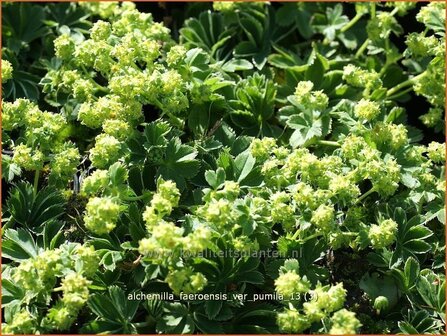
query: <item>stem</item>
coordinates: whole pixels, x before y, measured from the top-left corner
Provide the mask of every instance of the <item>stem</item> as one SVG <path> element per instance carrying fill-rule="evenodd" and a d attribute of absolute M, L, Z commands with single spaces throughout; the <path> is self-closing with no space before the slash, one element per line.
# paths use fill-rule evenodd
<path fill-rule="evenodd" d="M 152 194 L 150 191 L 149 193 L 145 193 L 139 196 L 123 196 L 121 199 L 125 201 L 132 201 L 141 200 L 147 197 Z"/>
<path fill-rule="evenodd" d="M 397 15 L 398 9 L 397 7 L 393 9 L 390 13 L 390 15 L 394 16 L 396 13 Z"/>
<path fill-rule="evenodd" d="M 362 18 L 363 14 L 364 13 L 359 14 L 358 12 L 351 21 L 350 21 L 344 26 L 340 29 L 340 32 L 344 33 L 345 32 L 351 28 L 353 26 Z"/>
<path fill-rule="evenodd" d="M 296 229 L 296 231 L 292 237 L 292 240 L 296 240 L 297 239 L 299 234 L 301 231 L 299 228 L 297 231 Z"/>
<path fill-rule="evenodd" d="M 316 233 L 305 238 L 306 239 L 301 239 L 300 242 L 303 243 L 314 238 L 324 235 L 320 232 L 318 232 Z"/>
<path fill-rule="evenodd" d="M 340 147 L 341 146 L 338 142 L 334 141 L 322 140 L 318 140 L 316 143 L 318 144 L 330 146 L 336 147 Z"/>
<path fill-rule="evenodd" d="M 366 192 L 357 199 L 356 203 L 360 202 L 364 199 L 371 194 L 376 191 L 374 187 L 371 188 L 371 189 Z"/>
<path fill-rule="evenodd" d="M 36 170 L 35 173 L 34 177 L 33 192 L 33 196 L 35 197 L 37 195 L 39 179 L 40 175 L 40 170 Z"/>
<path fill-rule="evenodd" d="M 388 97 L 386 98 L 390 100 L 398 98 L 403 95 L 413 90 L 413 88 L 411 87 L 408 88 L 394 95 Z"/>
<path fill-rule="evenodd" d="M 328 76 L 334 74 L 332 75 L 339 74 L 343 75 L 343 72 L 344 74 L 343 70 L 332 70 L 328 72 L 327 73 L 326 75 Z"/>
<path fill-rule="evenodd" d="M 426 72 L 424 72 L 420 74 L 403 82 L 399 84 L 387 91 L 387 97 L 393 95 L 401 89 L 413 84 L 416 80 L 420 79 L 425 73 Z"/>
<path fill-rule="evenodd" d="M 363 53 L 367 47 L 370 41 L 368 37 L 358 50 L 355 55 L 355 58 L 359 58 Z"/>

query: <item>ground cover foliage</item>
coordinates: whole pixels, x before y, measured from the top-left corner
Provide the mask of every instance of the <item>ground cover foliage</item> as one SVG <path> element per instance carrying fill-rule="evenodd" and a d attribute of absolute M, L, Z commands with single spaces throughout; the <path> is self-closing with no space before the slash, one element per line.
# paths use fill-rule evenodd
<path fill-rule="evenodd" d="M 2 332 L 6 334 L 99 334 L 212 333 L 441 334 L 445 327 L 445 127 L 445 3 L 231 3 L 2 3 Z M 140 294 L 161 294 L 140 300 L 132 298 Z"/>

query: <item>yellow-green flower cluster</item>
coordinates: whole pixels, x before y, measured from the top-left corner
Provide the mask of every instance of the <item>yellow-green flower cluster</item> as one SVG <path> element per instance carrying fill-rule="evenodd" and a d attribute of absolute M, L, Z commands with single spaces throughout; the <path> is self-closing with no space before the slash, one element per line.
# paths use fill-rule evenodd
<path fill-rule="evenodd" d="M 4 83 L 11 79 L 12 77 L 13 69 L 12 65 L 9 61 L 1 59 L 1 73 L 2 83 Z"/>
<path fill-rule="evenodd" d="M 425 57 L 436 53 L 436 49 L 440 42 L 435 36 L 424 36 L 418 33 L 411 33 L 407 35 L 406 42 L 408 48 L 405 53 L 417 57 Z"/>
<path fill-rule="evenodd" d="M 370 121 L 376 118 L 380 113 L 380 107 L 378 103 L 365 99 L 361 99 L 361 100 L 357 102 L 354 108 L 354 114 L 359 118 L 368 121 Z"/>
<path fill-rule="evenodd" d="M 443 119 L 443 110 L 440 108 L 430 108 L 428 112 L 420 116 L 419 118 L 425 126 L 430 127 L 434 127 L 440 123 Z"/>
<path fill-rule="evenodd" d="M 374 127 L 371 134 L 373 141 L 377 144 L 385 143 L 390 146 L 393 150 L 397 150 L 408 143 L 407 128 L 402 124 L 397 124 L 399 125 L 388 123 L 378 122 Z"/>
<path fill-rule="evenodd" d="M 159 179 L 157 183 L 157 192 L 154 194 L 149 207 L 147 206 L 143 214 L 143 218 L 146 222 L 146 226 L 149 232 L 157 225 L 157 223 L 163 219 L 163 217 L 168 215 L 172 212 L 173 208 L 177 206 L 180 198 L 180 193 L 174 182 L 169 180 L 165 182 L 163 179 Z"/>
<path fill-rule="evenodd" d="M 311 326 L 311 324 L 307 316 L 299 312 L 295 309 L 287 309 L 282 312 L 278 314 L 277 321 L 279 327 L 282 332 L 289 334 L 297 334 L 301 333 L 305 330 Z"/>
<path fill-rule="evenodd" d="M 89 245 L 78 245 L 76 249 L 76 254 L 77 260 L 79 260 L 81 264 L 82 269 L 82 273 L 87 277 L 93 276 L 98 269 L 99 258 L 93 246 Z"/>
<path fill-rule="evenodd" d="M 216 200 L 225 199 L 230 200 L 228 201 L 233 201 L 239 196 L 240 192 L 240 187 L 238 183 L 234 181 L 225 181 L 222 185 L 218 190 L 211 190 L 206 192 L 203 199 L 207 201 L 214 199 Z"/>
<path fill-rule="evenodd" d="M 325 205 L 321 205 L 312 213 L 311 223 L 318 227 L 318 229 L 319 229 L 325 232 L 329 232 L 333 227 L 334 221 L 334 208 L 331 206 Z"/>
<path fill-rule="evenodd" d="M 392 31 L 393 32 L 398 35 L 402 32 L 402 28 L 399 24 L 395 17 L 394 17 L 392 12 L 379 11 L 374 18 L 368 21 L 366 29 L 369 37 L 372 41 L 377 42 L 383 39 L 388 39 Z"/>
<path fill-rule="evenodd" d="M 341 313 L 337 315 L 334 324 L 340 322 L 344 316 L 346 319 L 345 309 L 340 310 L 343 306 L 346 296 L 346 291 L 341 283 L 334 286 L 329 286 L 323 287 L 319 282 L 314 290 L 305 290 L 311 294 L 311 301 L 304 302 L 302 312 L 298 310 L 290 303 L 289 308 L 278 314 L 277 319 L 278 326 L 282 332 L 289 333 L 301 333 L 312 326 L 312 324 L 317 322 L 326 317 L 331 313 L 338 310 Z M 351 323 L 353 327 L 358 328 L 361 324 L 356 324 L 353 319 L 347 319 L 346 321 Z M 292 279 L 292 272 L 287 272 Z M 288 289 L 284 288 L 287 293 Z"/>
<path fill-rule="evenodd" d="M 68 142 L 63 145 L 61 149 L 58 149 L 52 160 L 50 164 L 52 171 L 52 173 L 57 175 L 60 179 L 68 179 L 76 172 L 79 162 L 80 154 L 78 148 L 74 146 L 71 142 Z"/>
<path fill-rule="evenodd" d="M 272 152 L 276 147 L 276 140 L 273 138 L 267 137 L 265 137 L 261 139 L 253 139 L 253 140 L 250 146 L 250 150 L 253 157 L 260 160 L 264 160 L 268 158 Z"/>
<path fill-rule="evenodd" d="M 104 170 L 95 170 L 92 174 L 84 179 L 82 184 L 81 185 L 81 191 L 87 195 L 93 195 L 98 193 L 105 189 L 108 184 L 109 184 L 109 180 L 108 171 Z"/>
<path fill-rule="evenodd" d="M 446 150 L 445 143 L 442 143 L 432 142 L 428 145 L 427 150 L 427 155 L 429 159 L 436 163 L 441 164 L 446 161 L 445 156 L 446 158 Z"/>
<path fill-rule="evenodd" d="M 89 296 L 89 291 L 88 286 L 92 283 L 83 276 L 75 272 L 71 272 L 63 278 L 61 284 L 61 288 L 63 292 L 63 296 L 61 300 L 67 307 L 71 307 L 76 310 L 80 309 L 86 302 Z"/>
<path fill-rule="evenodd" d="M 331 321 L 332 325 L 329 334 L 334 335 L 353 335 L 357 334 L 357 330 L 361 327 L 361 323 L 356 317 L 354 312 L 351 312 L 345 309 L 341 309 L 333 314 Z"/>
<path fill-rule="evenodd" d="M 398 227 L 398 225 L 393 219 L 389 219 L 381 221 L 379 225 L 374 224 L 369 228 L 368 237 L 371 242 L 371 246 L 375 249 L 381 249 L 389 246 L 394 243 L 396 239 L 396 235 Z"/>
<path fill-rule="evenodd" d="M 294 92 L 297 103 L 306 109 L 322 111 L 326 109 L 329 101 L 327 96 L 322 90 L 316 91 L 312 91 L 314 84 L 310 81 L 302 81 L 297 84 Z"/>
<path fill-rule="evenodd" d="M 54 40 L 54 47 L 56 56 L 62 59 L 64 59 L 69 60 L 72 56 L 75 50 L 75 43 L 73 39 L 67 34 L 62 34 Z"/>
<path fill-rule="evenodd" d="M 36 329 L 38 325 L 37 318 L 30 313 L 26 308 L 24 308 L 15 314 L 11 323 L 2 326 L 2 330 L 4 334 L 35 334 Z"/>
<path fill-rule="evenodd" d="M 229 227 L 234 221 L 234 216 L 231 202 L 225 199 L 221 199 L 217 200 L 216 199 L 212 199 L 197 210 L 197 214 L 201 217 L 205 219 L 208 223 L 218 228 L 222 228 Z"/>
<path fill-rule="evenodd" d="M 101 168 L 105 168 L 109 166 L 118 160 L 121 156 L 121 147 L 122 145 L 120 141 L 114 137 L 106 134 L 101 134 L 96 137 L 95 145 L 90 151 L 90 159 L 94 167 Z"/>
<path fill-rule="evenodd" d="M 374 71 L 365 70 L 351 64 L 349 64 L 343 68 L 343 78 L 350 86 L 361 88 L 365 88 L 364 95 L 368 95 L 368 94 L 376 89 L 380 88 L 382 86 L 382 82 L 378 73 Z"/>
<path fill-rule="evenodd" d="M 34 149 L 24 144 L 19 144 L 14 147 L 14 153 L 12 162 L 22 168 L 26 170 L 38 170 L 42 169 L 43 165 L 46 160 L 44 154 L 38 149 Z"/>
<path fill-rule="evenodd" d="M 295 211 L 294 207 L 289 203 L 291 203 L 291 199 L 290 195 L 285 192 L 277 192 L 271 196 L 270 201 L 271 199 L 271 217 L 274 222 L 281 223 L 285 229 L 292 229 L 295 224 Z"/>
<path fill-rule="evenodd" d="M 100 235 L 109 233 L 111 231 L 115 228 L 121 211 L 120 205 L 116 199 L 108 197 L 93 197 L 87 202 L 84 218 L 84 223 L 86 228 L 92 232 Z"/>
<path fill-rule="evenodd" d="M 103 19 L 107 19 L 116 16 L 120 15 L 123 11 L 130 10 L 135 8 L 135 4 L 131 2 L 123 2 L 112 1 L 108 2 L 85 2 L 78 3 L 84 10 L 100 17 Z"/>
<path fill-rule="evenodd" d="M 186 294 L 196 293 L 202 291 L 207 284 L 207 280 L 203 274 L 199 272 L 194 272 L 192 268 L 188 267 L 180 270 L 176 270 L 169 272 L 169 273 L 165 280 L 168 284 L 175 294 L 185 293 Z"/>
<path fill-rule="evenodd" d="M 77 315 L 77 309 L 70 309 L 66 304 L 60 301 L 49 309 L 47 314 L 42 322 L 43 326 L 52 330 L 58 330 L 63 331 L 68 329 L 73 324 L 76 319 Z"/>
<path fill-rule="evenodd" d="M 276 291 L 280 294 L 286 299 L 293 298 L 293 297 L 297 298 L 300 293 L 307 293 L 310 289 L 310 283 L 307 279 L 306 276 L 302 277 L 296 273 L 297 272 L 293 270 L 291 270 L 281 274 L 275 281 L 275 285 Z"/>
<path fill-rule="evenodd" d="M 11 279 L 28 292 L 28 302 L 36 297 L 45 300 L 49 306 L 55 292 L 62 291 L 62 295 L 48 311 L 42 322 L 41 326 L 54 330 L 67 330 L 75 320 L 79 311 L 83 307 L 89 296 L 88 286 L 92 283 L 87 278 L 91 277 L 98 270 L 99 258 L 92 246 L 77 244 L 65 244 L 56 249 L 40 251 L 37 256 L 23 261 L 11 271 Z M 4 326 L 5 330 L 10 330 L 15 333 L 34 333 L 33 328 L 37 327 L 35 318 L 24 308 L 12 321 Z M 60 288 L 54 288 L 58 278 L 62 278 Z"/>
<path fill-rule="evenodd" d="M 139 249 L 140 253 L 156 261 L 161 262 L 168 256 L 171 251 L 182 246 L 183 230 L 182 228 L 178 227 L 172 222 L 167 222 L 162 220 L 153 227 L 151 231 L 151 237 L 140 240 L 139 245 Z"/>
<path fill-rule="evenodd" d="M 316 322 L 320 320 L 329 313 L 333 312 L 342 308 L 346 297 L 346 291 L 343 287 L 343 283 L 338 283 L 337 285 L 331 286 L 329 288 L 318 285 L 315 289 L 311 291 L 312 298 L 310 301 L 303 303 L 303 308 L 306 315 L 311 322 Z"/>
<path fill-rule="evenodd" d="M 73 143 L 65 141 L 68 135 L 66 119 L 61 115 L 40 110 L 36 104 L 27 99 L 18 99 L 13 102 L 3 102 L 2 121 L 3 132 L 7 132 L 18 131 L 22 133 L 22 142 L 18 142 L 12 145 L 13 153 L 12 162 L 26 170 L 41 170 L 48 161 L 53 177 L 65 183 L 72 177 L 79 163 L 80 153 Z"/>

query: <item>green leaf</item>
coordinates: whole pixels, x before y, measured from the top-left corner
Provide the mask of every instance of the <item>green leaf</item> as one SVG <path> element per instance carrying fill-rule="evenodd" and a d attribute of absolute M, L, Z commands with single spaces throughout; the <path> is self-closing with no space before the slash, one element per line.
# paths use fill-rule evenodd
<path fill-rule="evenodd" d="M 11 191 L 9 197 L 6 202 L 6 205 L 14 221 L 26 227 L 35 228 L 42 226 L 45 222 L 56 219 L 64 214 L 64 210 L 65 202 L 61 194 L 53 188 L 47 187 L 42 189 L 34 196 L 33 191 L 33 187 L 31 184 L 24 182 L 19 182 Z"/>
<path fill-rule="evenodd" d="M 325 74 L 329 69 L 329 64 L 327 60 L 321 55 L 317 53 L 313 58 L 311 58 L 308 69 L 305 74 L 305 79 L 313 82 L 315 86 L 315 88 L 318 88 L 323 82 Z"/>
<path fill-rule="evenodd" d="M 209 319 L 214 320 L 219 313 L 222 307 L 223 303 L 223 301 L 221 300 L 210 300 L 205 302 L 205 310 L 207 315 Z"/>
<path fill-rule="evenodd" d="M 40 92 L 38 86 L 39 81 L 39 77 L 31 73 L 25 71 L 19 70 L 15 70 L 13 74 L 13 78 L 4 84 L 4 95 L 9 98 L 13 100 L 20 98 L 24 98 L 28 99 L 32 101 L 37 101 L 40 96 Z"/>
<path fill-rule="evenodd" d="M 198 329 L 204 334 L 224 334 L 224 331 L 221 324 L 216 322 L 215 320 L 211 321 L 204 315 L 197 312 L 194 312 L 194 321 Z"/>
<path fill-rule="evenodd" d="M 128 173 L 126 169 L 121 163 L 117 162 L 110 166 L 108 173 L 110 177 L 110 179 L 114 187 L 118 187 L 122 185 L 126 182 Z"/>
<path fill-rule="evenodd" d="M 180 303 L 165 303 L 164 314 L 157 322 L 156 328 L 158 333 L 163 332 L 163 333 L 184 334 L 190 334 L 194 332 L 195 328 L 194 320 L 190 314 L 188 309 Z"/>
<path fill-rule="evenodd" d="M 107 251 L 103 256 L 100 262 L 100 264 L 104 266 L 107 270 L 114 271 L 117 265 L 117 263 L 123 260 L 123 256 L 121 252 L 117 251 Z"/>
<path fill-rule="evenodd" d="M 225 170 L 220 167 L 215 171 L 213 171 L 209 170 L 205 172 L 205 178 L 208 183 L 212 188 L 216 189 L 225 182 L 226 175 L 225 174 Z"/>
<path fill-rule="evenodd" d="M 445 314 L 445 308 L 446 304 L 445 299 L 445 277 L 442 276 L 442 278 L 430 270 L 423 270 L 421 275 L 417 283 L 416 288 L 418 293 L 422 299 L 426 306 L 428 304 L 428 308 L 432 309 L 440 314 Z"/>
<path fill-rule="evenodd" d="M 289 3 L 285 4 L 281 4 L 283 5 L 276 11 L 275 18 L 275 20 L 279 26 L 289 26 L 294 23 L 295 23 L 296 17 L 297 13 L 298 15 L 298 4 L 296 3 Z"/>
<path fill-rule="evenodd" d="M 411 257 L 409 257 L 406 262 L 404 267 L 405 281 L 406 288 L 409 289 L 414 286 L 419 276 L 420 268 L 419 263 L 415 258 Z"/>
<path fill-rule="evenodd" d="M 407 221 L 404 211 L 398 208 L 395 212 L 394 219 L 398 224 L 398 228 L 396 249 L 395 253 L 405 259 L 410 256 L 414 256 L 418 254 L 422 254 L 427 252 L 431 249 L 431 245 L 427 242 L 425 240 L 433 235 L 433 232 L 424 225 L 424 218 L 418 214 Z"/>
<path fill-rule="evenodd" d="M 8 32 L 9 38 L 5 40 L 5 46 L 17 52 L 18 50 L 15 43 L 19 42 L 20 47 L 22 42 L 27 44 L 40 37 L 43 37 L 48 31 L 47 27 L 42 23 L 45 17 L 44 11 L 44 7 L 35 4 L 27 3 L 14 3 L 10 5 L 2 7 L 2 19 L 3 31 Z"/>
<path fill-rule="evenodd" d="M 26 290 L 12 281 L 4 278 L 2 278 L 2 307 L 10 304 L 14 304 L 16 302 L 20 302 L 25 298 L 26 294 Z"/>
<path fill-rule="evenodd" d="M 252 156 L 250 151 L 246 150 L 237 156 L 234 161 L 234 175 L 235 179 L 239 182 L 243 181 L 252 170 L 254 168 L 256 161 L 256 159 Z"/>
<path fill-rule="evenodd" d="M 26 230 L 22 229 L 15 230 L 11 229 L 7 229 L 4 234 L 2 245 L 2 253 L 3 257 L 16 261 L 21 261 L 27 259 L 37 257 L 39 249 L 37 247 L 32 235 Z"/>
<path fill-rule="evenodd" d="M 199 137 L 205 135 L 206 132 L 209 126 L 209 118 L 210 120 L 209 112 L 204 105 L 197 105 L 192 107 L 191 112 L 188 118 L 188 127 L 192 130 L 195 135 Z"/>
<path fill-rule="evenodd" d="M 8 155 L 4 154 L 2 154 L 2 163 L 1 161 L 2 167 L 2 178 L 6 180 L 7 182 L 11 182 L 14 178 L 15 176 L 19 176 L 21 174 L 21 170 L 19 166 L 18 166 L 14 163 L 11 162 L 12 157 Z"/>
<path fill-rule="evenodd" d="M 234 278 L 235 281 L 241 282 L 245 282 L 253 284 L 258 284 L 260 285 L 264 283 L 264 276 L 258 271 L 249 271 L 251 272 L 246 272 L 239 275 Z"/>
<path fill-rule="evenodd" d="M 205 11 L 200 14 L 198 18 L 191 18 L 185 21 L 183 28 L 180 29 L 180 40 L 185 47 L 189 49 L 194 48 L 201 48 L 210 54 L 210 56 L 218 60 L 225 60 L 230 56 L 231 52 L 230 46 L 231 46 L 230 40 L 235 30 L 227 27 L 224 22 L 222 14 L 209 11 Z"/>
<path fill-rule="evenodd" d="M 295 115 L 291 116 L 287 122 L 287 125 L 294 129 L 295 129 L 289 140 L 291 146 L 295 148 L 296 147 L 304 146 L 308 144 L 317 137 L 321 137 L 323 133 L 322 125 L 322 121 L 319 119 L 314 120 L 310 113 L 305 113 L 301 115 Z"/>
<path fill-rule="evenodd" d="M 246 70 L 250 70 L 253 68 L 253 64 L 250 62 L 246 60 L 242 59 L 232 59 L 222 65 L 222 70 L 226 72 L 232 72 Z"/>
<path fill-rule="evenodd" d="M 398 322 L 399 329 L 405 334 L 419 334 L 419 333 L 410 323 L 402 321 Z"/>
<path fill-rule="evenodd" d="M 175 181 L 179 189 L 183 190 L 186 186 L 186 179 L 189 179 L 193 177 L 198 173 L 200 166 L 199 161 L 195 159 L 197 152 L 193 147 L 181 144 L 180 139 L 174 138 L 169 141 L 166 148 L 165 159 L 161 166 L 159 167 L 158 172 L 165 180 L 170 179 Z"/>
<path fill-rule="evenodd" d="M 144 132 L 144 134 L 146 141 L 146 149 L 150 146 L 159 146 L 166 145 L 167 142 L 166 137 L 169 132 L 170 132 L 171 128 L 167 122 L 161 120 L 157 120 L 146 125 Z"/>
<path fill-rule="evenodd" d="M 54 249 L 62 245 L 65 240 L 64 234 L 63 230 L 65 223 L 61 221 L 52 220 L 44 223 L 43 238 L 43 247 L 46 249 Z"/>

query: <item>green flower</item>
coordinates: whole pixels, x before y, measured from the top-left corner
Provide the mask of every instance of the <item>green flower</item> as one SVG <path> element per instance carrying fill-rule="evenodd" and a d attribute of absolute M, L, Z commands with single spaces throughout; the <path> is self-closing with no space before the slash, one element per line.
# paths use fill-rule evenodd
<path fill-rule="evenodd" d="M 119 140 L 112 136 L 105 134 L 101 134 L 96 137 L 96 142 L 94 147 L 90 151 L 90 158 L 92 165 L 98 168 L 105 168 L 109 166 L 118 160 L 121 156 L 121 144 Z"/>
<path fill-rule="evenodd" d="M 276 147 L 276 140 L 272 138 L 266 137 L 265 137 L 261 139 L 253 139 L 253 140 L 250 146 L 250 149 L 252 156 L 260 160 L 264 160 L 268 158 L 272 152 Z"/>
<path fill-rule="evenodd" d="M 63 292 L 63 296 L 61 300 L 63 304 L 67 306 L 70 309 L 79 310 L 86 302 L 89 296 L 89 291 L 88 286 L 92 283 L 83 276 L 75 272 L 71 272 L 62 279 L 61 288 Z"/>
<path fill-rule="evenodd" d="M 81 185 L 81 192 L 82 192 L 88 195 L 92 195 L 100 193 L 108 184 L 109 182 L 108 171 L 106 170 L 95 170 L 92 174 L 84 179 Z"/>
<path fill-rule="evenodd" d="M 332 229 L 334 222 L 334 209 L 332 206 L 324 205 L 320 205 L 313 213 L 311 219 L 311 223 L 315 225 L 320 229 L 326 232 L 330 231 Z"/>
<path fill-rule="evenodd" d="M 100 20 L 96 21 L 93 26 L 90 30 L 90 34 L 91 38 L 95 41 L 102 41 L 102 40 L 106 41 L 110 36 L 112 31 L 110 23 Z"/>
<path fill-rule="evenodd" d="M 293 309 L 286 309 L 286 310 L 278 314 L 277 321 L 279 327 L 282 332 L 290 334 L 296 334 L 301 333 L 305 330 L 311 326 L 310 322 L 308 318 L 304 315 Z"/>
<path fill-rule="evenodd" d="M 362 99 L 358 102 L 357 102 L 354 108 L 354 112 L 357 117 L 361 119 L 363 119 L 367 121 L 370 121 L 376 118 L 380 113 L 380 107 L 378 103 L 364 99 Z"/>
<path fill-rule="evenodd" d="M 398 227 L 397 223 L 391 219 L 386 219 L 388 220 L 384 220 L 378 225 L 372 224 L 369 230 L 368 236 L 371 242 L 372 247 L 375 249 L 381 249 L 390 245 L 393 244 L 396 239 L 396 235 Z"/>
<path fill-rule="evenodd" d="M 56 56 L 62 59 L 68 60 L 72 57 L 75 50 L 75 44 L 73 39 L 67 34 L 63 34 L 58 37 L 54 40 L 54 44 L 55 52 Z"/>
<path fill-rule="evenodd" d="M 341 309 L 333 314 L 331 319 L 332 326 L 328 334 L 337 335 L 352 335 L 357 333 L 358 328 L 360 328 L 361 324 L 355 316 L 355 313 L 349 311 L 345 309 Z"/>
<path fill-rule="evenodd" d="M 2 325 L 3 333 L 8 334 L 35 334 L 37 326 L 37 320 L 27 309 L 23 309 L 14 315 L 12 322 L 3 326 Z"/>
<path fill-rule="evenodd" d="M 445 162 L 446 151 L 445 147 L 445 143 L 442 143 L 432 142 L 428 145 L 427 150 L 427 154 L 428 156 L 433 162 L 441 164 L 441 163 Z"/>
<path fill-rule="evenodd" d="M 275 287 L 277 292 L 287 299 L 294 297 L 296 298 L 298 293 L 307 293 L 310 289 L 310 283 L 305 276 L 302 278 L 294 271 L 289 271 L 282 274 L 275 280 Z"/>
<path fill-rule="evenodd" d="M 74 322 L 76 318 L 75 310 L 67 306 L 60 300 L 56 305 L 49 309 L 48 312 L 43 321 L 43 325 L 48 328 L 63 331 L 69 329 Z"/>
<path fill-rule="evenodd" d="M 14 147 L 14 154 L 12 160 L 12 162 L 16 164 L 23 169 L 31 171 L 38 170 L 42 169 L 45 159 L 45 156 L 40 150 L 31 148 L 23 144 L 21 144 Z"/>
<path fill-rule="evenodd" d="M 119 216 L 121 212 L 120 206 L 114 199 L 106 197 L 94 197 L 89 200 L 86 206 L 86 210 L 84 218 L 84 222 L 87 229 L 97 234 L 107 234 L 115 228 Z"/>
<path fill-rule="evenodd" d="M 1 59 L 1 71 L 2 83 L 4 83 L 11 79 L 12 77 L 13 69 L 12 65 L 9 61 Z"/>
<path fill-rule="evenodd" d="M 168 284 L 175 294 L 185 293 L 186 294 L 196 293 L 202 291 L 207 284 L 207 280 L 203 274 L 199 272 L 195 272 L 190 268 L 183 268 L 185 269 L 170 271 L 165 280 Z"/>

